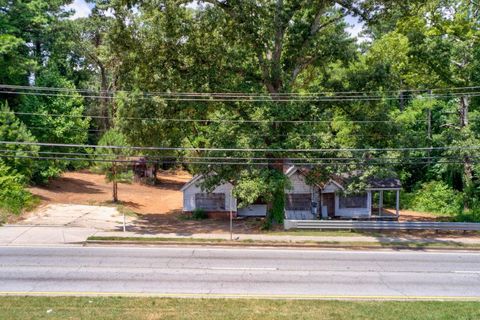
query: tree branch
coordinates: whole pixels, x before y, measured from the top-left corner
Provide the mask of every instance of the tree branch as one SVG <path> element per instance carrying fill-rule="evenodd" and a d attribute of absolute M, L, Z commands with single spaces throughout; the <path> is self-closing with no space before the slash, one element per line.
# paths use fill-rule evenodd
<path fill-rule="evenodd" d="M 308 47 L 316 35 L 323 29 L 334 23 L 338 22 L 346 16 L 346 13 L 341 14 L 330 19 L 322 24 L 320 24 L 321 18 L 324 13 L 323 7 L 322 9 L 318 11 L 310 27 L 310 31 L 309 35 L 303 42 L 298 52 L 301 53 Z M 316 55 L 307 59 L 305 56 L 298 55 L 289 81 L 289 85 L 292 86 L 300 73 L 309 65 L 315 61 L 319 57 Z"/>

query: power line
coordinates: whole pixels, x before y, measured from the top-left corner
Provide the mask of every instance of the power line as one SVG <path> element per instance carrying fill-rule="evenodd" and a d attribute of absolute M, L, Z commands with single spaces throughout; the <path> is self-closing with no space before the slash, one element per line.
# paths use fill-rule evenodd
<path fill-rule="evenodd" d="M 291 97 L 284 98 L 280 97 L 275 98 L 270 96 L 263 98 L 253 97 L 234 98 L 214 96 L 201 97 L 167 97 L 161 96 L 162 100 L 168 101 L 201 102 L 334 102 L 345 101 L 349 102 L 368 101 L 398 100 L 398 97 L 345 97 L 303 97 L 299 96 L 291 98 Z M 64 97 L 68 97 L 73 98 L 78 97 L 74 94 L 45 93 L 39 92 L 11 91 L 0 91 L 0 93 L 7 94 L 41 96 Z M 475 97 L 480 96 L 480 92 L 476 92 L 464 93 L 436 94 L 432 94 L 426 97 L 421 96 L 417 96 L 416 99 L 428 99 L 446 97 Z M 82 95 L 83 98 L 100 99 L 119 99 L 122 97 L 109 95 Z M 156 95 L 144 95 L 142 96 L 128 97 L 129 99 L 148 100 Z"/>
<path fill-rule="evenodd" d="M 0 144 L 13 145 L 30 145 L 37 146 L 58 147 L 81 148 L 93 148 L 139 150 L 166 151 L 213 151 L 236 152 L 317 152 L 321 153 L 328 152 L 364 152 L 407 151 L 422 151 L 445 150 L 476 150 L 480 149 L 480 146 L 458 146 L 436 147 L 419 147 L 415 148 L 411 147 L 393 148 L 365 148 L 361 149 L 357 148 L 333 148 L 291 149 L 269 148 L 217 148 L 213 147 L 209 148 L 203 147 L 199 148 L 191 147 L 158 147 L 152 146 L 148 147 L 132 146 L 119 146 L 109 145 L 105 146 L 84 144 L 73 144 L 53 143 L 35 142 L 13 141 L 0 141 Z"/>
<path fill-rule="evenodd" d="M 396 121 L 390 120 L 344 120 L 340 119 L 324 120 L 254 120 L 232 119 L 191 119 L 169 118 L 147 117 L 120 117 L 120 119 L 131 120 L 143 120 L 167 122 L 194 122 L 217 123 L 293 123 L 332 123 L 336 122 L 345 123 L 397 123 Z M 51 117 L 80 118 L 107 119 L 111 119 L 111 117 L 94 115 L 80 115 L 58 114 L 46 113 L 24 112 L 0 111 L 0 114 L 4 114 L 12 112 L 16 115 L 34 116 Z M 413 120 L 413 122 L 425 123 L 428 120 Z"/>
<path fill-rule="evenodd" d="M 335 95 L 344 95 L 359 94 L 372 96 L 372 94 L 384 95 L 386 93 L 394 93 L 399 94 L 416 92 L 427 93 L 439 91 L 452 91 L 463 90 L 480 89 L 480 86 L 447 87 L 446 88 L 404 89 L 378 91 L 323 91 L 313 92 L 265 93 L 233 92 L 163 92 L 159 91 L 143 92 L 128 90 L 120 90 L 114 91 L 70 88 L 54 87 L 30 86 L 0 84 L 0 88 L 12 89 L 46 91 L 71 92 L 94 93 L 112 94 L 117 93 L 138 93 L 146 95 L 150 95 L 185 96 L 208 96 L 212 95 L 221 96 L 238 96 L 243 97 L 247 96 L 260 97 L 283 96 L 302 96 Z"/>
<path fill-rule="evenodd" d="M 56 156 L 61 155 L 87 157 L 84 159 L 94 161 L 98 158 L 104 159 L 106 157 L 112 157 L 107 160 L 115 161 L 115 159 L 138 158 L 143 158 L 147 161 L 160 160 L 185 159 L 192 160 L 222 160 L 226 161 L 235 160 L 256 161 L 261 160 L 294 162 L 297 161 L 316 161 L 320 160 L 325 161 L 360 161 L 371 162 L 389 160 L 434 160 L 438 159 L 455 160 L 463 161 L 463 158 L 456 157 L 434 156 L 399 157 L 363 158 L 365 157 L 315 157 L 311 158 L 293 157 L 286 158 L 250 157 L 241 157 L 219 156 L 215 157 L 209 156 L 190 156 L 176 155 L 166 156 L 144 155 L 109 154 L 101 153 L 68 152 L 48 151 L 19 150 L 11 149 L 0 149 L 0 153 L 10 153 L 52 155 Z M 130 161 L 139 161 L 139 159 L 133 159 Z M 471 156 L 470 159 L 480 158 Z"/>
<path fill-rule="evenodd" d="M 16 158 L 25 159 L 48 160 L 93 162 L 124 163 L 134 164 L 135 160 L 113 159 L 98 159 L 92 160 L 83 158 L 61 157 L 26 156 L 16 155 L 0 155 L 0 158 Z M 369 166 L 401 165 L 412 164 L 432 164 L 429 160 L 424 162 L 385 162 L 381 163 L 377 162 L 376 163 L 368 162 L 344 163 L 333 163 L 315 162 L 293 163 L 298 166 L 350 166 L 354 165 Z M 268 162 L 261 163 L 257 162 L 253 163 L 245 162 L 208 162 L 194 161 L 196 162 L 188 161 L 166 161 L 162 163 L 193 165 L 227 165 L 266 166 L 270 166 L 273 164 Z M 434 164 L 463 164 L 463 161 L 439 161 Z M 477 162 L 471 162 L 475 164 Z"/>

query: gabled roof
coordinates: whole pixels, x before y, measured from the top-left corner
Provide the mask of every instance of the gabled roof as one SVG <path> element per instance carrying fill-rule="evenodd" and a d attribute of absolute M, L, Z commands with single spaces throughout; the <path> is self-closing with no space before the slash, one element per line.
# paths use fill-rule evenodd
<path fill-rule="evenodd" d="M 179 190 L 183 192 L 191 186 L 194 185 L 197 181 L 201 180 L 204 176 L 204 174 L 197 174 L 199 175 L 195 175 L 193 178 L 183 185 L 183 187 Z M 231 186 L 231 183 L 227 181 L 222 184 L 230 184 Z M 213 172 L 212 175 L 214 175 L 217 173 Z M 221 183 L 220 185 L 222 185 Z"/>
<path fill-rule="evenodd" d="M 323 184 L 324 185 L 320 187 L 323 189 L 325 189 L 327 185 L 331 184 L 330 183 L 334 184 L 340 189 L 344 190 L 344 186 L 340 183 L 335 180 L 336 179 L 331 178 L 330 180 Z"/>
<path fill-rule="evenodd" d="M 333 174 L 327 182 L 323 183 L 314 183 L 318 186 L 323 189 L 330 183 L 334 183 L 336 185 L 341 189 L 346 189 L 351 182 L 357 177 L 364 172 L 357 170 L 356 171 L 348 172 L 340 174 Z M 372 177 L 367 180 L 367 185 L 366 189 L 368 190 L 389 189 L 394 190 L 401 189 L 401 181 L 397 178 L 392 177 L 382 178 L 378 178 Z M 294 173 L 299 172 L 305 176 L 309 170 L 308 168 L 303 168 L 295 166 L 291 166 L 286 172 L 287 177 L 291 177 Z"/>
<path fill-rule="evenodd" d="M 179 190 L 183 192 L 184 191 L 187 189 L 201 178 L 203 177 L 203 174 L 198 174 L 200 175 L 195 175 L 193 178 L 183 185 L 183 187 Z"/>
<path fill-rule="evenodd" d="M 299 167 L 293 165 L 291 166 L 286 170 L 285 174 L 287 177 L 291 177 L 293 174 L 299 170 Z"/>
<path fill-rule="evenodd" d="M 401 183 L 399 179 L 395 178 L 371 178 L 368 183 L 368 185 L 367 189 L 375 190 L 376 189 L 401 189 Z"/>

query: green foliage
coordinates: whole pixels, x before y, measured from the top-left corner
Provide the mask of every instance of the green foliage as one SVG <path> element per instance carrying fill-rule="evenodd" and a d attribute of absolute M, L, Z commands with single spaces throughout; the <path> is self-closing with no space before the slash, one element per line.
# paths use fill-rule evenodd
<path fill-rule="evenodd" d="M 132 154 L 131 150 L 127 148 L 115 149 L 98 147 L 100 148 L 96 148 L 95 155 L 99 158 L 106 161 L 97 161 L 96 164 L 98 171 L 104 173 L 107 182 L 116 182 L 129 183 L 132 181 L 133 175 L 129 167 L 128 162 L 124 162 L 129 154 Z M 103 135 L 98 144 L 100 146 L 113 146 L 128 147 L 129 145 L 124 135 L 112 128 Z"/>
<path fill-rule="evenodd" d="M 6 145 L 1 145 L 1 149 L 8 150 L 8 154 L 19 158 L 2 158 L 2 162 L 11 168 L 15 168 L 16 171 L 28 179 L 30 179 L 34 174 L 38 164 L 33 160 L 27 157 L 38 156 L 38 152 L 39 148 L 37 146 L 8 144 Z M 35 138 L 26 127 L 15 115 L 9 108 L 7 103 L 3 104 L 0 103 L 0 141 L 36 142 Z"/>
<path fill-rule="evenodd" d="M 458 222 L 475 222 L 480 223 L 480 209 L 478 206 L 473 209 L 461 212 L 454 217 L 454 220 Z"/>
<path fill-rule="evenodd" d="M 401 193 L 405 199 L 413 190 L 412 205 L 418 202 L 424 209 L 433 207 L 424 193 L 428 186 L 438 194 L 453 192 L 454 202 L 446 211 L 455 212 L 457 198 L 463 196 L 464 204 L 473 210 L 480 195 L 475 151 L 462 147 L 480 145 L 480 122 L 472 120 L 480 116 L 480 98 L 468 96 L 470 124 L 460 124 L 462 101 L 447 87 L 480 86 L 479 12 L 470 1 L 417 0 L 405 5 L 397 1 L 200 1 L 194 9 L 175 0 L 143 1 L 96 1 L 90 17 L 74 20 L 66 19 L 71 13 L 64 10 L 67 0 L 2 1 L 0 19 L 0 83 L 64 88 L 61 95 L 12 95 L 0 93 L 1 105 L 5 100 L 13 111 L 40 114 L 15 116 L 11 111 L 0 115 L 0 140 L 31 141 L 79 144 L 97 142 L 101 133 L 88 134 L 88 129 L 102 129 L 102 145 L 179 146 L 191 147 L 193 152 L 151 151 L 141 153 L 165 156 L 263 158 L 270 166 L 237 165 L 189 164 L 188 170 L 207 175 L 204 187 L 208 191 L 220 183 L 231 182 L 240 208 L 261 199 L 269 203 L 271 223 L 283 220 L 283 190 L 289 185 L 272 158 L 301 158 L 304 162 L 319 161 L 323 158 L 361 158 L 362 162 L 339 166 L 322 166 L 311 179 L 324 181 L 332 174 L 357 173 L 346 193 L 365 188 L 369 177 L 399 175 L 408 193 Z M 32 182 L 43 182 L 67 169 L 75 169 L 86 164 L 61 160 L 8 159 L 4 162 Z M 270 95 L 265 101 L 179 101 L 165 95 L 148 95 L 144 92 L 237 92 Z M 269 148 L 282 149 L 395 148 L 399 147 L 434 148 L 415 152 L 368 152 L 290 153 L 199 151 L 203 148 Z M 121 160 L 132 155 L 128 149 L 99 148 L 95 155 L 113 161 L 96 163 L 109 182 L 131 181 L 130 169 Z M 359 101 L 355 99 L 278 102 L 276 94 L 356 91 L 375 98 Z M 354 15 L 365 22 L 364 30 L 371 40 L 360 44 L 348 32 L 345 16 Z M 5 147 L 20 156 L 55 151 L 59 148 L 12 146 Z M 83 99 L 76 88 L 115 92 L 113 98 Z M 427 185 L 418 191 L 420 185 L 431 180 L 442 181 L 462 194 Z M 393 163 L 381 167 L 369 164 L 385 157 Z M 427 88 L 442 88 L 440 97 L 432 97 Z M 318 120 L 322 123 L 293 124 L 289 121 Z M 61 152 L 85 152 L 80 148 L 64 148 Z M 215 121 L 164 121 L 168 118 Z M 429 157 L 426 163 L 411 161 L 418 157 Z M 459 147 L 445 152 L 436 147 Z M 93 123 L 86 115 L 96 116 Z"/>
<path fill-rule="evenodd" d="M 446 184 L 440 181 L 431 181 L 422 185 L 421 189 L 415 192 L 413 197 L 411 200 L 411 209 L 419 211 L 428 212 L 436 214 L 445 214 L 456 215 L 462 212 L 463 204 L 462 194 L 452 189 Z"/>
<path fill-rule="evenodd" d="M 192 219 L 195 220 L 203 220 L 208 218 L 207 214 L 204 210 L 200 208 L 196 208 L 192 213 Z"/>
<path fill-rule="evenodd" d="M 283 223 L 284 219 L 284 214 L 285 201 L 284 188 L 282 188 L 282 185 L 279 185 L 275 191 L 274 190 L 273 196 L 272 207 L 269 212 L 270 217 L 269 220 L 278 224 Z"/>
<path fill-rule="evenodd" d="M 27 209 L 35 203 L 35 199 L 25 188 L 25 177 L 11 169 L 0 161 L 0 223 L 5 222 L 1 220 L 7 218 L 11 214 L 18 215 L 25 209 Z"/>

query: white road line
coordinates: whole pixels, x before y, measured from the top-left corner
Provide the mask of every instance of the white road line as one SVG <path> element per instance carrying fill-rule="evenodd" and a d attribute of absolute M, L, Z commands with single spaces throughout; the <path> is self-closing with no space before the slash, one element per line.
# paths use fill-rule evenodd
<path fill-rule="evenodd" d="M 268 267 L 224 267 L 209 267 L 207 268 L 202 268 L 200 269 L 215 270 L 226 270 L 245 271 L 276 271 L 280 270 L 278 268 Z"/>
<path fill-rule="evenodd" d="M 464 270 L 466 271 L 461 270 L 459 271 L 453 271 L 453 273 L 468 274 L 480 274 L 480 271 L 472 270 Z"/>

